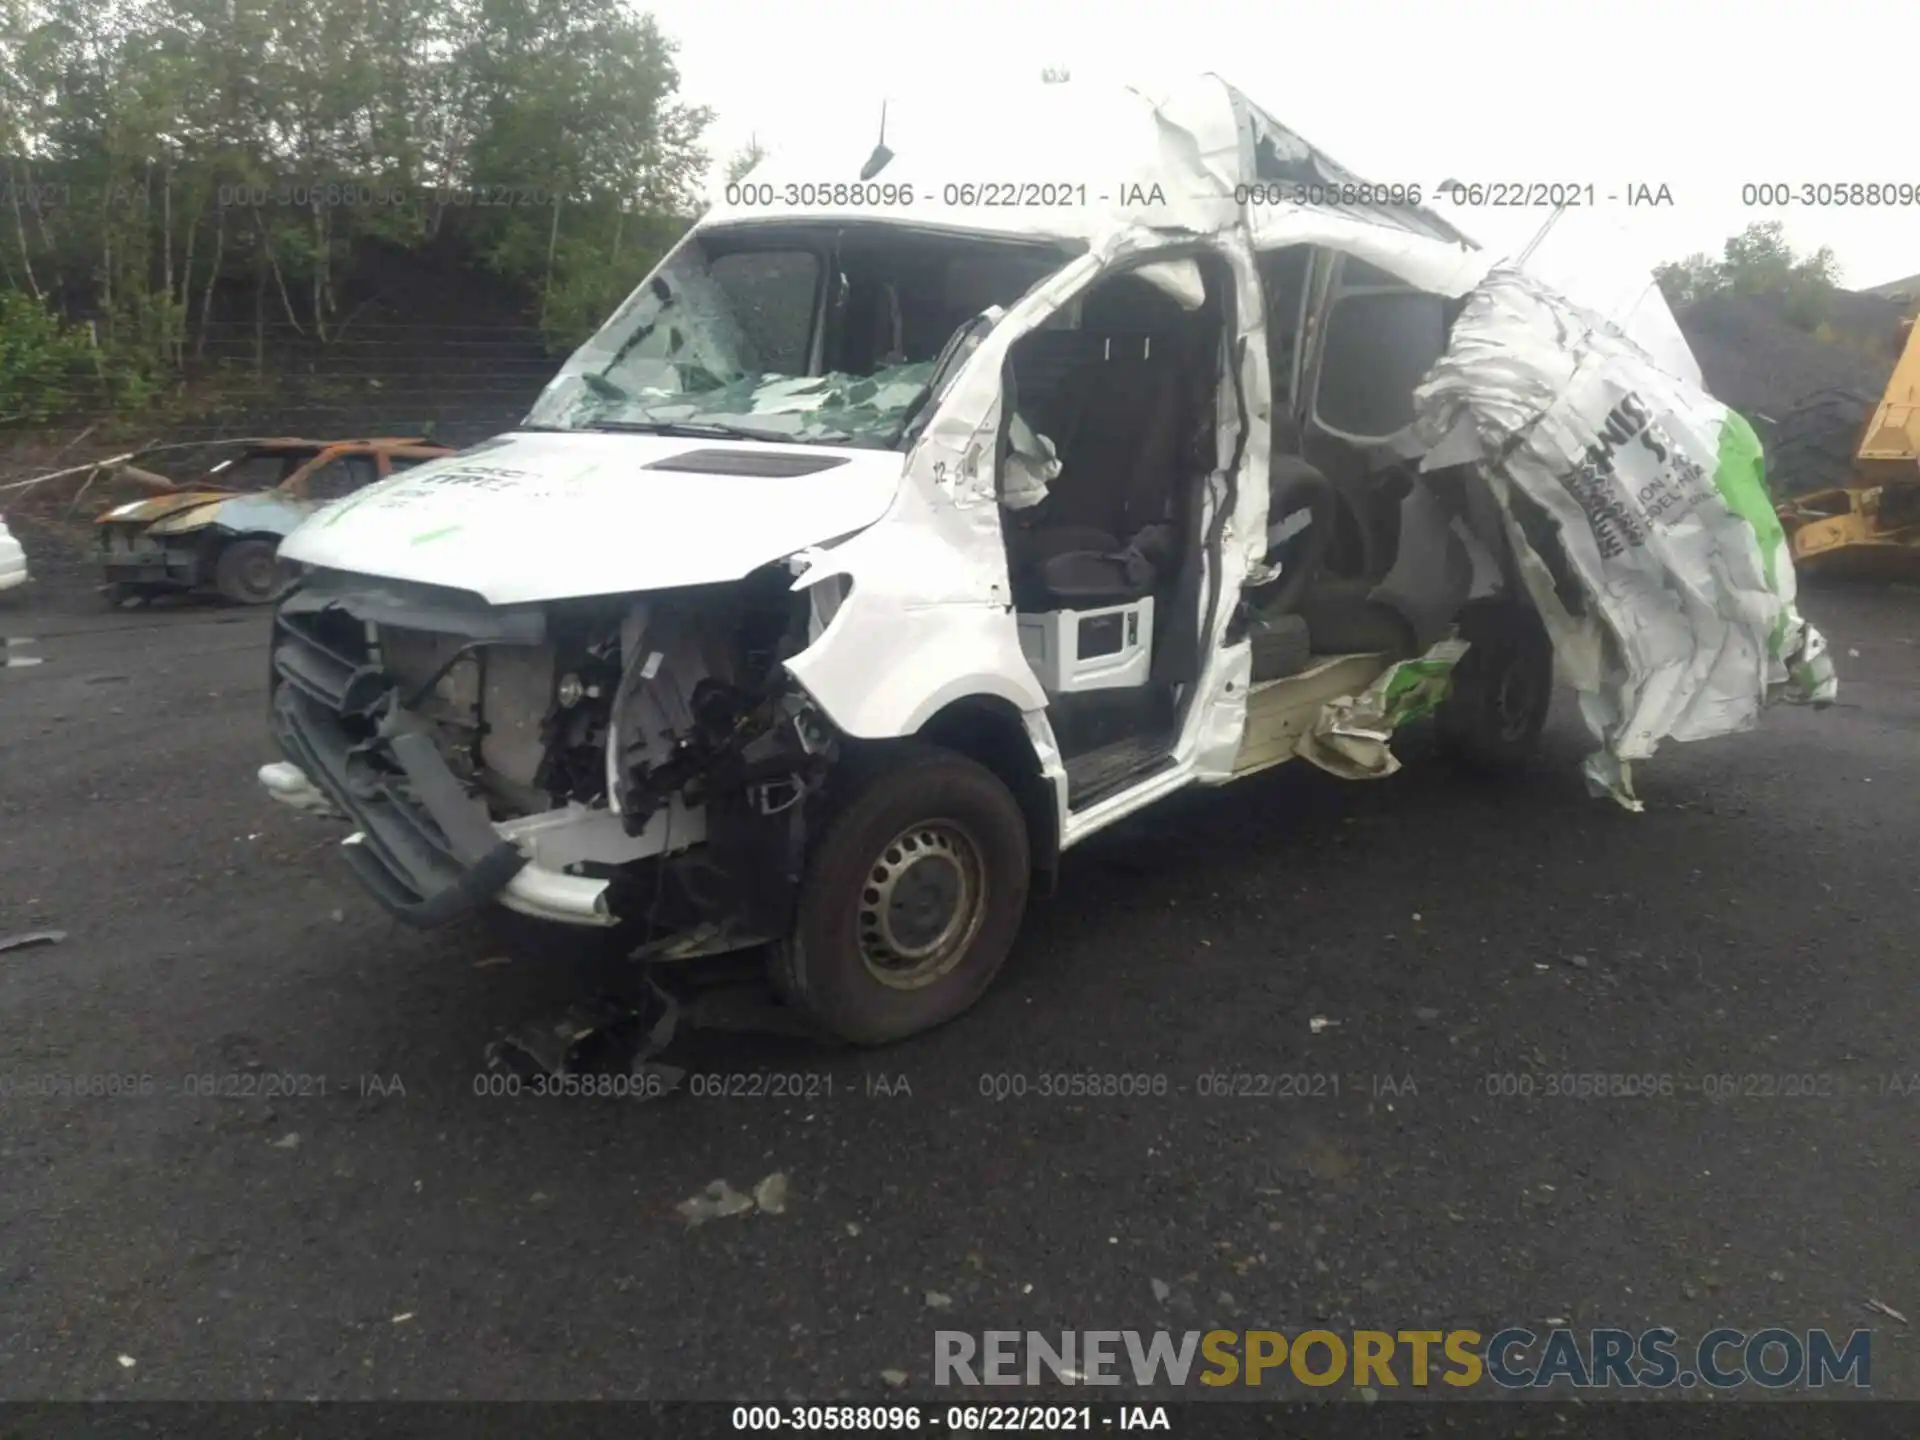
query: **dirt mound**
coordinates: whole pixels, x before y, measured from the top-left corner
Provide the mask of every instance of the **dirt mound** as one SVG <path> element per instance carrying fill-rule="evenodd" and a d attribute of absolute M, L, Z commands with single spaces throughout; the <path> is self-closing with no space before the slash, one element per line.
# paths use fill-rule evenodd
<path fill-rule="evenodd" d="M 1835 340 L 1826 341 L 1793 325 L 1785 316 L 1783 304 L 1771 297 L 1716 296 L 1683 308 L 1676 316 L 1714 396 L 1751 418 L 1778 420 L 1813 395 L 1826 391 L 1849 391 L 1876 397 L 1883 391 L 1896 359 L 1890 343 L 1900 314 L 1899 304 L 1879 297 L 1848 294 L 1834 324 Z M 1875 331 L 1885 331 L 1886 340 L 1868 344 Z"/>
<path fill-rule="evenodd" d="M 1776 297 L 1716 296 L 1681 309 L 1676 317 L 1701 367 L 1709 392 L 1753 421 L 1768 447 L 1771 485 L 1777 496 L 1844 483 L 1862 430 L 1884 390 L 1898 354 L 1898 324 L 1903 308 L 1898 302 L 1876 295 L 1842 292 L 1833 298 L 1821 336 L 1799 328 L 1786 317 L 1784 301 Z"/>

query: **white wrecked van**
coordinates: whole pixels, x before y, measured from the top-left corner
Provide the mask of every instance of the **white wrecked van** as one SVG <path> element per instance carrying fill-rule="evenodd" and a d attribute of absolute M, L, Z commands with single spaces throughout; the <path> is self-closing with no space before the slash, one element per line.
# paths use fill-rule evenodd
<path fill-rule="evenodd" d="M 894 116 L 883 139 L 763 166 L 729 191 L 558 376 L 515 431 L 362 492 L 295 531 L 280 553 L 307 568 L 274 629 L 272 717 L 289 762 L 261 772 L 277 799 L 352 818 L 345 853 L 370 891 L 401 919 L 428 926 L 492 901 L 562 925 L 635 927 L 639 954 L 659 961 L 764 945 L 776 991 L 822 1029 L 860 1043 L 888 1042 L 956 1016 L 979 996 L 1007 957 L 1030 893 L 1071 845 L 1183 787 L 1226 783 L 1300 755 L 1345 775 L 1387 774 L 1392 726 L 1431 709 L 1451 750 L 1479 766 L 1512 765 L 1538 736 L 1552 687 L 1553 643 L 1534 600 L 1558 584 L 1553 637 L 1597 624 L 1559 547 L 1525 538 L 1510 484 L 1455 387 L 1440 436 L 1416 425 L 1416 388 L 1456 338 L 1488 260 L 1404 186 L 1367 186 L 1212 78 L 1166 99 L 1055 86 L 996 112 L 1005 140 Z M 1621 677 L 1597 660 L 1588 683 L 1619 690 Z M 1754 669 L 1755 706 L 1776 673 Z"/>

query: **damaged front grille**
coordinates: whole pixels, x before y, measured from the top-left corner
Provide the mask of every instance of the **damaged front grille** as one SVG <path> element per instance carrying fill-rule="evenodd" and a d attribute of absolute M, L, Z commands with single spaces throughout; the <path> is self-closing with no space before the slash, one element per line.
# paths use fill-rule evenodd
<path fill-rule="evenodd" d="M 273 652 L 273 721 L 281 748 L 362 830 L 345 854 L 360 878 L 397 916 L 427 926 L 486 901 L 525 864 L 519 849 L 494 832 L 487 806 L 473 795 L 472 776 L 460 774 L 447 757 L 463 753 L 429 715 L 412 707 L 452 671 L 464 648 L 459 637 L 439 672 L 396 674 L 389 662 L 393 631 L 320 596 L 296 596 L 276 618 Z M 399 660 L 408 673 L 422 657 L 417 651 Z"/>
<path fill-rule="evenodd" d="M 372 659 L 363 629 L 342 613 L 327 611 L 295 616 L 283 611 L 276 619 L 273 647 L 273 666 L 276 677 L 336 714 L 345 710 L 349 683 Z"/>

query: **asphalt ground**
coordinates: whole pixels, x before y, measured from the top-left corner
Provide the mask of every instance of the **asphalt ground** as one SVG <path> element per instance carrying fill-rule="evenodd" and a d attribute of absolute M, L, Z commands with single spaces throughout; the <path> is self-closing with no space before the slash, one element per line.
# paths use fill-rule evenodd
<path fill-rule="evenodd" d="M 262 795 L 266 617 L 204 606 L 107 613 L 79 569 L 47 562 L 41 583 L 0 606 L 11 665 L 0 670 L 0 934 L 56 928 L 65 940 L 0 953 L 0 1389 L 6 1398 L 891 1398 L 931 1394 L 935 1330 L 1643 1328 L 1871 1329 L 1873 1395 L 1920 1399 L 1914 1329 L 1885 1312 L 1920 1318 L 1920 1060 L 1915 935 L 1920 906 L 1920 595 L 1893 589 L 1808 596 L 1837 656 L 1842 703 L 1825 713 L 1773 710 L 1756 733 L 1666 750 L 1641 774 L 1642 816 L 1588 797 L 1576 770 L 1584 736 L 1563 704 L 1532 772 L 1497 786 L 1459 777 L 1410 732 L 1398 777 L 1347 785 L 1301 765 L 1170 804 L 1074 852 L 987 999 L 958 1023 L 885 1052 L 848 1053 L 758 1036 L 686 1036 L 693 1092 L 658 1100 L 488 1094 L 487 1044 L 506 1029 L 627 978 L 592 955 L 503 951 L 482 927 L 419 934 L 389 921 L 332 855 L 340 828 L 281 810 Z M 778 1173 L 786 1198 L 694 1225 L 676 1207 L 720 1179 L 743 1195 Z M 88 1097 L 24 1093 L 39 1077 L 146 1076 L 146 1094 Z M 1573 1076 L 1649 1076 L 1635 1096 L 1584 1096 Z"/>

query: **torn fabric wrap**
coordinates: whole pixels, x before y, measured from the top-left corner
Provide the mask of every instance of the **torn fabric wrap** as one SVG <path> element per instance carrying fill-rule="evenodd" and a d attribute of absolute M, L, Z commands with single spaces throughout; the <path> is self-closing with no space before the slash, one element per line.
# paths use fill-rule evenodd
<path fill-rule="evenodd" d="M 1450 347 L 1415 395 L 1418 438 L 1479 462 L 1498 501 L 1527 586 L 1552 637 L 1562 674 L 1579 692 L 1583 715 L 1602 748 L 1585 765 L 1591 787 L 1636 810 L 1629 765 L 1652 755 L 1660 739 L 1693 740 L 1752 728 L 1763 704 L 1774 695 L 1826 705 L 1834 699 L 1835 681 L 1822 637 L 1799 615 L 1790 553 L 1763 482 L 1760 445 L 1746 420 L 1699 389 L 1666 373 L 1606 319 L 1573 305 L 1525 273 L 1504 267 L 1489 273 L 1454 326 Z M 1547 538 L 1555 531 L 1572 586 L 1556 585 Z"/>
<path fill-rule="evenodd" d="M 1397 772 L 1401 766 L 1389 747 L 1392 735 L 1403 724 L 1431 713 L 1447 695 L 1454 667 L 1468 648 L 1466 642 L 1450 639 L 1438 642 L 1422 656 L 1397 663 L 1381 674 L 1359 696 L 1345 696 L 1326 702 L 1313 725 L 1296 744 L 1296 753 L 1320 768 L 1346 779 L 1384 778 Z"/>

